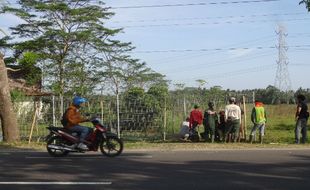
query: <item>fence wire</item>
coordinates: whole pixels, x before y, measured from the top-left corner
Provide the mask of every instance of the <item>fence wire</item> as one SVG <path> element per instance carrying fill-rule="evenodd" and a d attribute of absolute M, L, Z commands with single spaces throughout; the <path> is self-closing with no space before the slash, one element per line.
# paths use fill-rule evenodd
<path fill-rule="evenodd" d="M 120 95 L 120 136 L 124 139 L 129 141 L 146 140 L 156 140 L 171 139 L 175 138 L 179 131 L 180 124 L 189 114 L 194 104 L 199 104 L 202 111 L 207 108 L 208 101 L 196 97 L 198 96 L 186 97 L 181 94 L 171 94 L 157 105 L 150 104 L 146 101 L 140 98 L 136 98 Z M 20 133 L 20 138 L 25 141 L 42 141 L 49 132 L 46 127 L 53 125 L 57 127 L 62 127 L 60 121 L 62 114 L 61 112 L 71 105 L 71 98 L 64 98 L 64 106 L 61 110 L 61 102 L 59 97 L 47 96 L 48 97 L 33 98 L 29 97 L 19 101 L 14 102 L 14 108 L 17 116 Z M 113 132 L 117 132 L 117 117 L 116 96 L 95 96 L 93 97 L 87 97 L 88 101 L 85 107 L 80 110 L 83 116 L 89 114 L 93 116 L 95 115 L 102 119 L 103 124 L 108 126 Z M 225 104 L 225 99 L 217 99 L 216 106 L 218 110 L 223 109 Z M 86 127 L 92 125 L 85 123 Z M 0 131 L 0 139 L 3 137 Z"/>

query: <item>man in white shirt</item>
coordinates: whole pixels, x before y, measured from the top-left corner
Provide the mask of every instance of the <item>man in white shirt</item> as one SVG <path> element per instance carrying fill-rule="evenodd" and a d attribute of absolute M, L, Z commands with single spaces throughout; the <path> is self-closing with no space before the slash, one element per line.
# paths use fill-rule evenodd
<path fill-rule="evenodd" d="M 226 105 L 225 108 L 225 118 L 226 126 L 224 142 L 226 140 L 230 133 L 231 135 L 232 133 L 232 139 L 235 143 L 239 137 L 239 133 L 241 121 L 241 110 L 239 106 L 237 105 L 236 104 L 236 99 L 233 97 L 232 96 L 229 100 L 229 105 Z"/>

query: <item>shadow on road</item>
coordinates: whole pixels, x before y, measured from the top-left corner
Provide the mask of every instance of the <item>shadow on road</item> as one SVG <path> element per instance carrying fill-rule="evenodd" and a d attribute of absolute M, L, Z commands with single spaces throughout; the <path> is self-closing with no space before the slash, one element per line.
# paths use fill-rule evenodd
<path fill-rule="evenodd" d="M 302 154 L 293 154 L 288 161 L 275 160 L 270 163 L 260 163 L 259 159 L 255 162 L 247 162 L 235 160 L 227 161 L 220 158 L 217 160 L 186 160 L 178 159 L 183 155 L 179 152 L 174 159 L 161 159 L 161 157 L 170 154 L 154 153 L 125 153 L 121 156 L 116 158 L 101 157 L 101 154 L 71 154 L 70 156 L 62 158 L 50 158 L 47 153 L 43 152 L 27 153 L 17 152 L 13 155 L 1 155 L 0 163 L 1 181 L 107 181 L 111 181 L 113 185 L 105 186 L 92 186 L 91 189 L 155 189 L 240 189 L 308 189 L 310 186 L 310 156 Z M 35 186 L 39 189 L 65 189 L 61 186 Z M 85 189 L 87 186 L 66 186 L 66 189 Z M 28 189 L 20 186 L 13 189 Z M 156 155 L 156 159 L 152 158 Z"/>

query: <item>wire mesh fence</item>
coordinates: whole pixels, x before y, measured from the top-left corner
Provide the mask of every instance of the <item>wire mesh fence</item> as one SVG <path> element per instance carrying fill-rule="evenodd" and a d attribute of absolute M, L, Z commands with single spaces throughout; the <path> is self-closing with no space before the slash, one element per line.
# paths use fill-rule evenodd
<path fill-rule="evenodd" d="M 63 108 L 62 110 L 60 106 L 61 99 L 58 97 L 47 96 L 49 97 L 36 97 L 34 98 L 30 97 L 14 102 L 14 109 L 17 116 L 21 140 L 26 141 L 42 141 L 49 131 L 45 128 L 51 125 L 58 127 L 62 127 L 60 120 L 62 116 L 62 112 L 71 104 L 71 99 L 64 99 Z M 150 134 L 152 134 L 152 138 L 156 137 L 156 138 L 160 139 L 160 130 L 162 127 L 162 114 L 157 110 L 149 106 L 146 106 L 141 100 L 135 99 L 130 99 L 120 96 L 120 110 L 119 114 L 120 122 L 119 121 L 121 135 L 124 139 L 127 135 L 129 139 L 133 139 L 137 138 L 140 139 L 149 138 Z M 103 121 L 103 124 L 108 126 L 112 131 L 117 132 L 118 123 L 117 120 L 117 115 L 116 98 L 113 96 L 107 96 L 103 97 L 89 97 L 85 107 L 81 108 L 82 115 L 91 115 L 89 117 L 96 115 Z M 84 125 L 89 126 L 86 122 Z"/>
<path fill-rule="evenodd" d="M 138 141 L 149 140 L 153 141 L 160 140 L 174 139 L 179 132 L 181 122 L 188 116 L 194 104 L 199 104 L 202 111 L 206 109 L 208 102 L 194 95 L 185 97 L 181 94 L 171 94 L 157 104 L 153 104 L 144 99 L 137 97 L 130 97 L 123 95 L 119 95 L 119 127 L 118 122 L 116 96 L 97 96 L 87 97 L 88 101 L 85 107 L 80 110 L 83 116 L 89 114 L 91 117 L 95 115 L 101 119 L 104 125 L 107 125 L 113 132 L 117 132 L 120 127 L 120 136 L 126 140 L 131 141 Z M 46 127 L 53 125 L 58 127 L 62 127 L 60 120 L 62 116 L 62 112 L 71 104 L 71 98 L 63 98 L 63 105 L 60 98 L 55 96 L 46 96 L 44 97 L 27 97 L 14 102 L 14 108 L 17 116 L 20 133 L 20 138 L 25 141 L 42 141 L 49 132 Z M 216 101 L 216 107 L 220 110 L 224 108 L 226 102 L 223 98 Z M 82 125 L 90 126 L 89 122 Z"/>

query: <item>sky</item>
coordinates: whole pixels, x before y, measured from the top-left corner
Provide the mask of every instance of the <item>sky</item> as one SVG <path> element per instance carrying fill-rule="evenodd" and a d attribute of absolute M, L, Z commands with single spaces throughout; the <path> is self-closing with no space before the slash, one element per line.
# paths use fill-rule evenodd
<path fill-rule="evenodd" d="M 174 89 L 177 84 L 183 84 L 187 87 L 199 87 L 197 80 L 205 80 L 206 82 L 203 87 L 208 88 L 215 86 L 220 86 L 224 89 L 232 89 L 237 90 L 248 89 L 265 88 L 269 85 L 274 85 L 277 71 L 277 61 L 279 61 L 279 50 L 275 47 L 279 46 L 279 37 L 277 33 L 279 26 L 283 26 L 286 35 L 282 36 L 288 51 L 284 51 L 285 61 L 286 61 L 291 89 L 295 90 L 299 88 L 310 88 L 309 66 L 310 52 L 310 14 L 304 5 L 299 5 L 299 0 L 260 0 L 264 2 L 237 0 L 104 0 L 106 4 L 115 15 L 105 24 L 110 28 L 123 28 L 123 32 L 115 37 L 124 42 L 131 42 L 136 48 L 131 54 L 134 58 L 138 58 L 155 71 L 165 75 L 170 82 L 170 88 Z M 0 20 L 0 27 L 5 29 L 19 20 L 10 15 L 1 15 Z"/>

